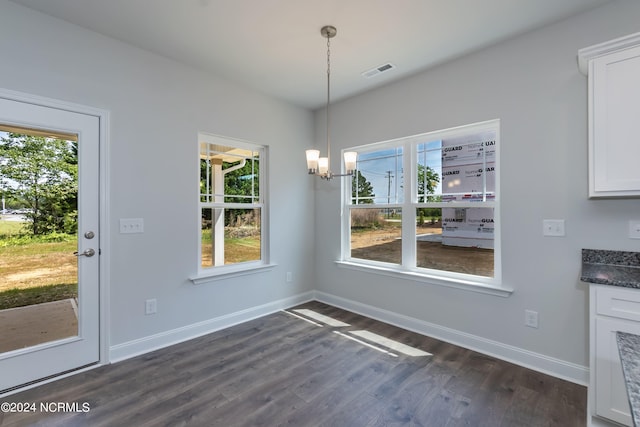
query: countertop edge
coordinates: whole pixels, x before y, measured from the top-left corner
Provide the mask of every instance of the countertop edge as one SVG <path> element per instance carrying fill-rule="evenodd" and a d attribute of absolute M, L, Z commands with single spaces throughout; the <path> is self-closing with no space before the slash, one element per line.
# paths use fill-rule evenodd
<path fill-rule="evenodd" d="M 640 289 L 640 252 L 582 249 L 582 266 L 580 280 L 587 283 L 591 283 L 628 288 Z"/>

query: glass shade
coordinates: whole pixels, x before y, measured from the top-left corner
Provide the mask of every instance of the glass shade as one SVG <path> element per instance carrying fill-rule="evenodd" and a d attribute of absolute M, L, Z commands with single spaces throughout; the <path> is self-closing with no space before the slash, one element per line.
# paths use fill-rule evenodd
<path fill-rule="evenodd" d="M 329 162 L 327 157 L 322 157 L 318 159 L 318 171 L 320 175 L 325 175 L 328 173 L 329 167 Z"/>
<path fill-rule="evenodd" d="M 357 153 L 358 152 L 345 152 L 343 156 L 344 156 L 344 158 L 346 173 L 351 173 L 356 169 Z"/>
<path fill-rule="evenodd" d="M 315 173 L 315 172 L 318 168 L 318 158 L 319 160 L 320 151 L 319 150 L 309 149 L 311 150 L 306 150 L 306 154 L 307 166 L 310 174 L 311 173 Z"/>

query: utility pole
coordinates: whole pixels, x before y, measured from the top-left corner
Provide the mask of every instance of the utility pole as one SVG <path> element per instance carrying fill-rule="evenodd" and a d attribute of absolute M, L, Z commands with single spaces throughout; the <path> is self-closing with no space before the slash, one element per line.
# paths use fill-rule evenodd
<path fill-rule="evenodd" d="M 392 175 L 392 171 L 390 170 L 388 171 L 386 171 L 386 177 L 388 180 L 388 186 L 387 203 L 390 204 L 390 197 L 391 181 L 394 176 Z M 388 207 L 387 209 L 387 215 L 388 219 L 390 216 L 390 212 Z"/>

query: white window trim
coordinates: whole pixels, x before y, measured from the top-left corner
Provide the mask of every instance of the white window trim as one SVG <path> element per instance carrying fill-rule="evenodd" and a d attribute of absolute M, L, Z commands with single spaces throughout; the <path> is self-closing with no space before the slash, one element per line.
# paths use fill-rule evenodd
<path fill-rule="evenodd" d="M 189 280 L 195 285 L 200 285 L 205 283 L 214 282 L 218 280 L 225 279 L 247 275 L 261 273 L 272 269 L 278 265 L 255 261 L 257 262 L 252 262 L 242 263 L 208 269 L 211 271 L 204 271 L 194 276 L 189 277 Z"/>
<path fill-rule="evenodd" d="M 188 278 L 193 284 L 198 285 L 223 279 L 264 272 L 272 269 L 276 264 L 270 263 L 269 256 L 270 252 L 268 194 L 268 146 L 228 137 L 211 134 L 203 132 L 198 132 L 198 151 L 200 142 L 230 146 L 253 150 L 257 149 L 261 151 L 259 180 L 260 196 L 260 202 L 243 204 L 233 203 L 210 203 L 200 202 L 200 194 L 198 194 L 198 204 L 196 225 L 197 231 L 197 273 Z M 244 262 L 229 265 L 215 266 L 204 268 L 201 264 L 202 251 L 201 230 L 201 207 L 235 207 L 249 210 L 253 207 L 260 207 L 261 246 L 261 255 L 260 260 Z M 199 156 L 196 163 L 197 178 L 196 189 L 200 184 L 200 161 Z"/>
<path fill-rule="evenodd" d="M 432 285 L 441 286 L 503 297 L 507 297 L 511 295 L 514 290 L 505 286 L 476 281 L 471 279 L 467 280 L 459 278 L 447 278 L 441 271 L 436 271 L 436 274 L 429 274 L 422 271 L 403 270 L 394 265 L 385 265 L 385 263 L 365 262 L 361 260 L 353 261 L 339 260 L 335 262 L 339 267 L 368 273 L 375 274 Z M 478 276 L 469 276 L 474 278 Z"/>
<path fill-rule="evenodd" d="M 449 287 L 505 297 L 510 296 L 514 289 L 502 285 L 501 248 L 500 186 L 501 165 L 500 160 L 501 143 L 500 139 L 500 119 L 486 121 L 382 142 L 347 148 L 342 151 L 354 151 L 390 148 L 403 145 L 403 167 L 406 172 L 404 179 L 404 202 L 398 204 L 370 206 L 366 205 L 357 205 L 358 208 L 383 208 L 388 206 L 402 208 L 402 240 L 415 243 L 403 245 L 401 265 L 354 258 L 350 256 L 350 220 L 351 180 L 346 180 L 342 186 L 341 235 L 341 257 L 336 262 L 338 266 L 347 268 L 435 285 Z M 428 140 L 445 139 L 453 136 L 495 129 L 497 141 L 495 155 L 496 166 L 495 200 L 484 202 L 479 206 L 478 202 L 468 202 L 442 203 L 442 207 L 493 207 L 495 224 L 494 235 L 494 277 L 486 277 L 416 267 L 416 256 L 415 231 L 417 199 L 416 169 L 414 166 L 417 162 L 416 142 L 424 142 Z"/>

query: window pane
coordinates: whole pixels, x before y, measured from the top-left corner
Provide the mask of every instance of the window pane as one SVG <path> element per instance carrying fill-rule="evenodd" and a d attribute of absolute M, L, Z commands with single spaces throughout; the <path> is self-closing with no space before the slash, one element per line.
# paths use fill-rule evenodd
<path fill-rule="evenodd" d="M 417 149 L 418 162 L 417 169 L 417 188 L 418 202 L 459 201 L 478 201 L 491 200 L 495 198 L 495 131 L 486 131 L 464 136 L 433 141 L 426 143 L 418 144 Z"/>
<path fill-rule="evenodd" d="M 403 172 L 402 168 L 403 156 L 403 150 L 402 147 L 366 152 L 358 152 L 356 171 L 352 180 L 352 204 L 394 204 L 403 202 Z"/>
<path fill-rule="evenodd" d="M 201 222 L 202 226 L 201 235 L 201 267 L 210 267 L 252 261 L 261 260 L 261 233 L 260 229 L 261 219 L 261 212 L 260 208 L 244 209 L 231 209 L 203 208 Z"/>
<path fill-rule="evenodd" d="M 254 203 L 259 202 L 259 177 L 260 155 L 259 151 L 207 143 L 201 143 L 200 152 L 200 201 L 218 203 Z"/>
<path fill-rule="evenodd" d="M 438 202 L 442 200 L 442 188 L 441 184 L 442 178 L 442 141 L 438 140 L 417 145 L 417 155 L 418 161 L 416 174 L 417 178 L 417 200 L 419 203 L 430 202 Z"/>
<path fill-rule="evenodd" d="M 494 277 L 494 213 L 493 208 L 452 208 L 418 208 L 416 213 L 417 223 L 416 229 L 417 253 L 416 265 L 421 268 L 425 268 L 490 277 Z"/>
<path fill-rule="evenodd" d="M 351 246 L 351 257 L 367 260 L 400 264 L 402 259 L 401 220 L 401 209 L 371 209 L 355 208 L 350 210 L 351 222 L 350 234 Z"/>

